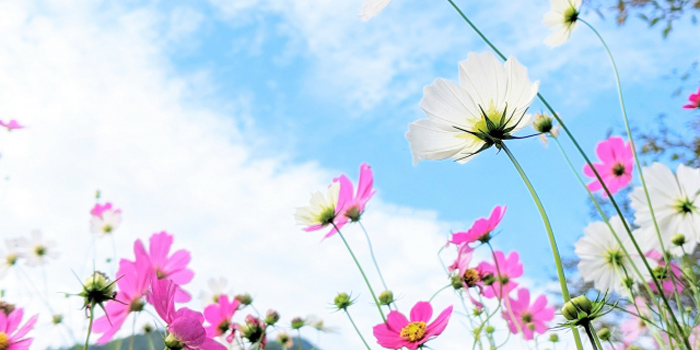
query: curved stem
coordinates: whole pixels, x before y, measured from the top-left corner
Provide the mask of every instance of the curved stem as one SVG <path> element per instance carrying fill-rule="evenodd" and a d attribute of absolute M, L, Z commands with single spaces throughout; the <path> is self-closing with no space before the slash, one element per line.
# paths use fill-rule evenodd
<path fill-rule="evenodd" d="M 430 297 L 429 302 L 433 302 L 432 301 L 439 293 L 452 286 L 453 285 L 449 284 L 443 287 L 438 290 Z"/>
<path fill-rule="evenodd" d="M 501 144 L 502 148 L 508 156 L 521 177 L 532 197 L 537 207 L 540 214 L 546 230 L 556 267 L 561 290 L 563 296 L 566 301 L 570 300 L 570 297 L 564 272 L 563 267 L 556 242 L 550 223 L 545 210 L 532 184 L 522 168 L 510 150 L 505 144 Z M 582 350 L 583 348 L 579 334 L 575 327 L 572 327 L 572 331 L 576 343 L 577 349 Z"/>
<path fill-rule="evenodd" d="M 347 310 L 348 309 L 344 309 L 344 310 L 350 321 L 352 325 L 356 332 L 357 333 L 367 349 L 369 350 L 371 349 L 367 342 L 361 333 L 351 316 Z"/>
<path fill-rule="evenodd" d="M 380 304 L 372 287 L 365 273 L 356 257 L 342 233 L 336 225 L 332 223 L 333 226 L 338 233 L 350 254 L 352 258 L 360 272 L 370 292 L 381 316 L 384 322 L 386 322 L 386 318 L 384 314 Z"/>
<path fill-rule="evenodd" d="M 381 282 L 384 289 L 384 290 L 388 291 L 389 289 L 384 279 L 378 264 L 376 260 L 371 241 L 369 235 L 361 221 L 357 221 L 362 230 L 366 238 L 368 244 L 370 255 L 377 272 Z M 393 305 L 396 310 L 397 308 L 396 303 L 394 301 Z"/>

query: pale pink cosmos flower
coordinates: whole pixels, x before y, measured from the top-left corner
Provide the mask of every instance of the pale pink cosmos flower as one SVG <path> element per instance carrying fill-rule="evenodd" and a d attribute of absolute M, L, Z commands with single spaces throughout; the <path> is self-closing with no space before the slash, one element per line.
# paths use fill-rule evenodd
<path fill-rule="evenodd" d="M 467 232 L 459 232 L 453 233 L 450 243 L 459 245 L 463 243 L 469 244 L 477 241 L 484 242 L 484 243 L 489 241 L 492 233 L 503 218 L 507 207 L 498 205 L 493 209 L 489 218 L 478 218 Z"/>
<path fill-rule="evenodd" d="M 632 172 L 634 164 L 633 152 L 630 143 L 625 143 L 621 137 L 610 137 L 608 140 L 600 142 L 596 148 L 596 152 L 602 163 L 592 164 L 600 175 L 611 194 L 614 194 L 628 185 L 632 179 Z M 586 164 L 583 170 L 586 175 L 595 179 L 587 185 L 588 189 L 592 192 L 598 191 L 603 189 L 602 185 L 597 179 L 592 169 Z"/>
<path fill-rule="evenodd" d="M 698 91 L 699 92 L 690 95 L 688 99 L 689 99 L 689 103 L 683 106 L 683 108 L 688 109 L 696 109 L 700 108 L 700 88 L 699 86 Z"/>
<path fill-rule="evenodd" d="M 108 202 L 103 205 L 96 203 L 94 208 L 90 212 L 92 217 L 90 223 L 92 233 L 104 235 L 110 234 L 120 226 L 122 219 L 121 209 L 113 209 L 112 204 Z"/>
<path fill-rule="evenodd" d="M 386 323 L 376 325 L 373 329 L 373 333 L 376 338 L 379 345 L 388 349 L 400 349 L 404 347 L 413 350 L 423 346 L 424 343 L 437 336 L 443 332 L 447 325 L 452 312 L 452 305 L 440 313 L 432 323 L 428 323 L 432 317 L 433 310 L 429 302 L 418 302 L 412 309 L 410 313 L 410 321 L 400 312 L 393 310 L 387 316 Z"/>
<path fill-rule="evenodd" d="M 203 326 L 204 318 L 201 313 L 185 308 L 175 309 L 175 296 L 178 291 L 176 286 L 172 280 L 153 278 L 151 280 L 151 289 L 147 296 L 148 302 L 153 305 L 159 316 L 164 320 L 167 325 L 167 330 L 168 334 L 164 340 L 166 347 L 173 348 L 180 348 L 190 350 L 226 350 L 225 346 L 207 336 L 207 332 Z"/>
<path fill-rule="evenodd" d="M 228 295 L 220 295 L 217 303 L 207 306 L 204 311 L 205 320 L 211 325 L 205 328 L 208 336 L 211 337 L 223 336 L 227 331 L 231 330 L 226 339 L 228 343 L 232 343 L 235 334 L 232 321 L 232 318 L 238 309 L 240 304 L 238 300 L 232 299 L 229 301 Z"/>
<path fill-rule="evenodd" d="M 25 128 L 26 127 L 21 125 L 15 120 L 10 120 L 10 121 L 6 123 L 0 120 L 0 126 L 4 127 L 8 129 L 8 131 Z"/>
<path fill-rule="evenodd" d="M 676 262 L 671 262 L 671 272 L 673 276 L 669 275 L 662 279 L 661 284 L 665 294 L 669 295 L 674 292 L 674 290 L 680 293 L 684 290 L 683 282 L 683 274 L 680 266 Z M 651 249 L 645 256 L 657 262 L 658 266 L 666 266 L 666 264 L 661 253 L 654 249 Z M 653 292 L 659 292 L 654 282 L 650 281 L 648 283 Z"/>
<path fill-rule="evenodd" d="M 513 334 L 517 334 L 519 329 L 522 331 L 524 339 L 529 340 L 533 339 L 534 333 L 544 334 L 548 328 L 548 324 L 555 316 L 555 307 L 547 307 L 547 300 L 545 295 L 541 295 L 531 304 L 529 289 L 521 288 L 517 291 L 517 300 L 509 297 L 508 306 L 508 310 L 503 310 L 503 316 L 507 321 L 510 329 Z"/>
<path fill-rule="evenodd" d="M 449 266 L 449 270 L 457 272 L 466 291 L 466 293 L 472 303 L 479 309 L 483 309 L 483 304 L 481 303 L 471 296 L 470 289 L 473 287 L 477 287 L 481 294 L 482 287 L 479 282 L 482 280 L 482 270 L 478 267 L 471 266 L 471 262 L 473 257 L 474 248 L 469 247 L 467 243 L 463 243 L 459 246 L 457 258 L 454 263 Z"/>
<path fill-rule="evenodd" d="M 494 255 L 495 261 L 495 265 L 484 261 L 477 266 L 481 271 L 484 278 L 480 283 L 483 287 L 482 295 L 487 298 L 506 296 L 519 285 L 513 280 L 523 275 L 523 264 L 519 262 L 519 254 L 515 251 L 511 252 L 507 259 L 502 251 L 495 251 Z M 491 274 L 492 278 L 486 277 Z"/>
<path fill-rule="evenodd" d="M 134 250 L 137 260 L 142 259 L 146 260 L 159 280 L 164 279 L 174 281 L 176 290 L 175 297 L 175 302 L 181 303 L 191 301 L 191 295 L 180 287 L 190 282 L 194 276 L 194 272 L 190 269 L 187 266 L 191 259 L 190 254 L 187 250 L 183 249 L 178 250 L 169 256 L 169 252 L 173 241 L 173 236 L 165 232 L 161 232 L 152 235 L 149 240 L 149 251 L 147 252 L 141 240 L 137 240 L 134 245 Z"/>
<path fill-rule="evenodd" d="M 0 309 L 0 349 L 7 350 L 28 350 L 32 342 L 32 338 L 24 338 L 30 330 L 31 331 L 37 321 L 38 315 L 33 316 L 21 327 L 19 327 L 23 317 L 23 308 L 18 308 L 7 314 Z"/>
<path fill-rule="evenodd" d="M 339 202 L 345 203 L 342 214 L 352 221 L 359 221 L 361 216 L 364 212 L 366 203 L 369 201 L 376 191 L 373 190 L 373 174 L 370 166 L 363 162 L 360 167 L 360 173 L 358 183 L 357 191 L 355 194 L 353 185 L 349 178 L 344 174 L 333 180 L 339 182 L 341 186 L 339 196 Z"/>
<path fill-rule="evenodd" d="M 102 335 L 97 341 L 98 344 L 104 344 L 110 341 L 121 327 L 130 313 L 142 311 L 145 304 L 143 300 L 149 289 L 153 272 L 149 263 L 143 259 L 139 259 L 135 262 L 124 259 L 120 260 L 120 267 L 116 274 L 118 291 L 115 300 L 108 301 L 105 306 L 105 315 L 95 320 L 93 327 L 93 333 L 102 333 Z"/>
<path fill-rule="evenodd" d="M 620 324 L 620 329 L 624 336 L 623 341 L 628 344 L 633 342 L 647 333 L 648 327 L 641 317 L 633 316 Z M 628 305 L 626 308 L 629 313 L 633 315 L 639 315 L 646 318 L 651 318 L 651 314 L 647 305 L 644 299 L 640 297 L 636 297 L 635 300 L 639 309 L 633 304 Z"/>
<path fill-rule="evenodd" d="M 348 189 L 347 186 L 343 189 L 344 192 L 341 196 L 341 185 L 339 181 L 334 181 L 328 186 L 328 191 L 326 195 L 319 191 L 312 194 L 309 206 L 297 208 L 295 215 L 297 222 L 305 226 L 304 231 L 309 232 L 316 231 L 331 225 L 331 231 L 323 238 L 328 238 L 336 233 L 338 229 L 342 228 L 349 220 L 343 213 L 345 205 L 345 201 L 352 197 L 352 189 Z"/>

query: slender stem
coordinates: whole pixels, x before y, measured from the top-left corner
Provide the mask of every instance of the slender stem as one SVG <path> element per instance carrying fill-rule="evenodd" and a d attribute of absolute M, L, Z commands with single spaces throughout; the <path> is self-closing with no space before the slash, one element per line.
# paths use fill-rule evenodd
<path fill-rule="evenodd" d="M 602 346 L 600 344 L 590 323 L 586 323 L 588 324 L 583 325 L 583 327 L 585 331 L 588 336 L 592 346 L 595 350 L 603 350 Z"/>
<path fill-rule="evenodd" d="M 92 327 L 94 318 L 94 311 L 95 303 L 91 303 L 93 304 L 90 304 L 89 312 L 90 312 L 89 322 L 87 334 L 84 346 L 84 350 L 88 350 L 89 340 L 92 331 Z"/>
<path fill-rule="evenodd" d="M 430 297 L 429 302 L 433 302 L 431 301 L 441 292 L 448 288 L 453 287 L 451 286 L 453 285 L 449 284 L 443 287 L 438 290 Z"/>
<path fill-rule="evenodd" d="M 368 233 L 361 221 L 357 221 L 363 232 L 366 238 L 368 244 L 370 255 L 371 257 L 379 277 L 381 282 L 384 289 L 388 291 L 389 289 L 384 279 L 378 264 L 376 260 L 369 234 Z M 395 301 L 393 304 L 395 309 L 397 308 Z"/>
<path fill-rule="evenodd" d="M 335 228 L 338 233 L 350 254 L 362 276 L 371 294 L 381 316 L 384 322 L 386 322 L 386 318 L 384 314 L 380 304 L 372 287 L 365 273 L 356 257 L 342 233 L 336 225 L 332 223 L 333 227 Z"/>
<path fill-rule="evenodd" d="M 151 334 L 149 333 L 150 334 L 146 334 L 147 342 L 148 342 L 149 350 L 155 350 L 155 346 L 154 346 Z"/>
<path fill-rule="evenodd" d="M 537 207 L 540 214 L 546 230 L 556 267 L 561 290 L 565 301 L 570 300 L 570 297 L 564 272 L 563 267 L 552 228 L 544 208 L 533 186 L 522 168 L 510 150 L 505 144 L 501 144 L 502 148 L 508 156 L 518 172 L 529 191 Z M 576 328 L 572 326 L 572 331 L 576 343 L 577 349 L 582 350 L 583 348 L 579 334 Z"/>
<path fill-rule="evenodd" d="M 302 341 L 300 327 L 298 330 L 297 328 L 298 336 L 297 338 L 298 340 L 297 348 L 300 350 L 302 350 Z"/>
<path fill-rule="evenodd" d="M 455 3 L 451 0 L 447 0 L 452 6 L 467 23 L 481 38 L 485 42 L 501 59 L 506 60 L 506 58 L 488 39 L 468 18 Z"/>
<path fill-rule="evenodd" d="M 364 344 L 367 349 L 369 350 L 371 349 L 367 342 L 363 336 L 346 308 L 344 310 L 350 321 L 353 327 L 360 338 Z"/>

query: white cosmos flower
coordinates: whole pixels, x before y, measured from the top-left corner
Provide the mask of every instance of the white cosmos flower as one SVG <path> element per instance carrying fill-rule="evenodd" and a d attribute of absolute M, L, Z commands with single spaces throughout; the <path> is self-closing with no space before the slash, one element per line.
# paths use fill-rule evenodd
<path fill-rule="evenodd" d="M 363 21 L 367 21 L 376 15 L 384 9 L 392 0 L 365 0 L 365 4 L 360 10 L 360 15 Z"/>
<path fill-rule="evenodd" d="M 122 219 L 122 214 L 120 210 L 115 210 L 109 209 L 104 211 L 98 216 L 92 216 L 90 223 L 91 227 L 91 232 L 102 235 L 107 235 L 112 233 L 120 226 Z"/>
<path fill-rule="evenodd" d="M 333 181 L 329 187 L 326 195 L 319 191 L 313 194 L 309 206 L 297 208 L 295 217 L 298 223 L 306 226 L 305 231 L 314 231 L 324 227 L 334 222 L 338 212 L 338 203 L 340 192 L 340 181 Z"/>
<path fill-rule="evenodd" d="M 680 255 L 684 252 L 691 253 L 700 240 L 700 170 L 680 164 L 675 174 L 667 167 L 659 163 L 653 163 L 651 167 L 643 168 L 643 174 L 645 178 L 654 212 L 665 248 L 676 255 Z M 660 245 L 643 188 L 637 186 L 630 196 L 632 209 L 635 209 L 635 223 L 640 227 L 639 231 L 643 241 L 649 243 L 648 249 L 654 248 L 660 251 Z M 686 244 L 682 247 L 674 247 L 670 239 L 677 234 L 685 235 Z"/>
<path fill-rule="evenodd" d="M 636 251 L 618 215 L 610 219 L 611 226 L 618 235 L 624 247 L 630 255 L 631 259 L 626 256 L 608 226 L 603 221 L 591 222 L 584 230 L 584 236 L 575 243 L 575 253 L 580 259 L 578 266 L 581 277 L 586 281 L 592 281 L 596 289 L 602 292 L 610 290 L 623 293 L 627 291 L 622 282 L 628 277 L 634 281 L 642 283 L 647 281 L 650 277 L 647 270 L 643 264 L 643 259 Z M 641 281 L 633 268 L 633 263 L 644 276 L 645 281 Z M 656 266 L 654 260 L 648 260 L 652 268 Z"/>
<path fill-rule="evenodd" d="M 0 280 L 6 275 L 10 268 L 16 265 L 19 260 L 24 255 L 17 249 L 20 242 L 20 240 L 14 239 L 9 240 L 5 240 L 6 250 L 4 253 L 0 253 Z"/>
<path fill-rule="evenodd" d="M 531 82 L 528 77 L 526 68 L 513 57 L 509 58 L 504 65 L 489 52 L 480 54 L 470 53 L 465 61 L 459 62 L 459 83 L 440 78 L 424 88 L 424 96 L 420 105 L 429 118 L 410 123 L 407 136 L 413 156 L 414 164 L 423 159 L 433 160 L 451 158 L 463 164 L 469 161 L 473 155 L 491 146 L 494 142 L 510 138 L 512 133 L 530 124 L 532 120 L 525 112 L 537 93 L 539 82 Z"/>
<path fill-rule="evenodd" d="M 233 291 L 227 288 L 228 281 L 223 277 L 217 278 L 211 278 L 208 282 L 209 290 L 200 292 L 200 299 L 205 307 L 213 303 L 218 303 L 219 297 L 223 295 L 228 295 L 229 299 L 233 299 Z"/>
<path fill-rule="evenodd" d="M 550 29 L 557 29 L 554 33 L 547 37 L 545 41 L 546 44 L 553 47 L 561 45 L 568 41 L 572 31 L 576 28 L 582 0 L 550 0 L 551 7 L 551 11 L 544 15 L 543 23 Z"/>
<path fill-rule="evenodd" d="M 59 253 L 54 250 L 57 244 L 53 241 L 44 240 L 40 231 L 34 229 L 29 240 L 21 240 L 20 246 L 25 252 L 28 266 L 38 266 L 47 262 L 49 258 L 56 259 L 59 257 Z"/>

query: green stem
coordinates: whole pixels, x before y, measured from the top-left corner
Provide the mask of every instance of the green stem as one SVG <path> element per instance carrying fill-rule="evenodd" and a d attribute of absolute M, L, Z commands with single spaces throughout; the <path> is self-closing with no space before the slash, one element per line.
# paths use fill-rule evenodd
<path fill-rule="evenodd" d="M 347 309 L 344 309 L 344 310 L 350 321 L 352 325 L 356 332 L 357 333 L 367 349 L 369 350 L 371 349 L 367 342 L 361 333 L 359 329 L 352 318 Z"/>
<path fill-rule="evenodd" d="M 297 329 L 298 334 L 297 341 L 298 339 L 297 348 L 300 350 L 302 350 L 302 341 L 300 329 Z"/>
<path fill-rule="evenodd" d="M 155 350 L 155 346 L 154 346 L 151 334 L 146 334 L 146 336 L 148 344 L 149 350 Z"/>
<path fill-rule="evenodd" d="M 545 210 L 532 184 L 522 168 L 510 150 L 505 144 L 501 143 L 501 147 L 508 156 L 521 177 L 532 197 L 537 207 L 540 214 L 546 230 L 556 267 L 561 290 L 565 301 L 570 300 L 570 297 L 564 272 L 563 267 L 556 242 L 550 223 Z M 575 327 L 572 327 L 572 331 L 576 343 L 577 349 L 582 350 L 583 348 L 579 334 Z"/>
<path fill-rule="evenodd" d="M 94 317 L 94 309 L 95 303 L 92 303 L 89 308 L 90 315 L 89 320 L 89 322 L 87 334 L 84 346 L 84 350 L 88 350 L 89 340 L 92 330 L 93 321 Z"/>
<path fill-rule="evenodd" d="M 381 316 L 384 322 L 386 322 L 386 318 L 384 314 L 380 304 L 372 287 L 365 273 L 356 257 L 342 233 L 336 225 L 332 223 L 333 226 L 338 233 L 350 254 L 361 274 L 371 294 Z"/>
<path fill-rule="evenodd" d="M 599 350 L 603 350 L 603 348 L 593 328 L 590 323 L 588 323 L 582 326 L 585 330 L 588 336 L 594 349 Z"/>
<path fill-rule="evenodd" d="M 452 286 L 453 285 L 449 284 L 441 288 L 437 291 L 430 297 L 429 302 L 433 302 L 432 301 L 439 293 Z"/>
<path fill-rule="evenodd" d="M 359 220 L 358 223 L 362 230 L 366 238 L 368 244 L 370 255 L 377 272 L 383 287 L 385 288 L 383 289 L 387 291 L 389 290 L 381 272 L 378 264 L 376 260 L 371 241 L 369 235 L 364 226 Z M 396 310 L 397 308 L 396 303 L 394 301 L 393 305 Z"/>

